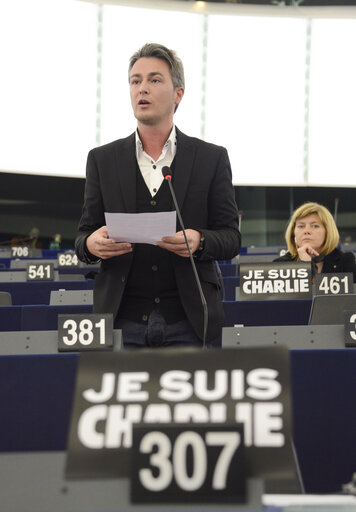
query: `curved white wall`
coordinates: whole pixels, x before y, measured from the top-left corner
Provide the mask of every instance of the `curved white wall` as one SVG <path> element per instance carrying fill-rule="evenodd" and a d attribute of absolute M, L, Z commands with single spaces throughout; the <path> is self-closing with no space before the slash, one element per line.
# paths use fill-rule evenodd
<path fill-rule="evenodd" d="M 86 155 L 91 147 L 129 134 L 136 127 L 130 106 L 127 76 L 128 59 L 135 50 L 146 42 L 160 42 L 176 50 L 184 62 L 186 75 L 186 93 L 176 115 L 176 124 L 185 132 L 228 147 L 236 184 L 356 186 L 356 111 L 354 51 L 356 44 L 356 10 L 276 9 L 237 9 L 219 4 L 199 11 L 197 2 L 156 2 L 148 9 L 142 9 L 143 1 L 131 2 L 130 6 L 111 3 L 100 7 L 93 2 L 70 0 L 0 0 L 0 170 L 8 171 L 76 176 L 84 176 Z M 318 17 L 318 11 L 329 16 Z"/>

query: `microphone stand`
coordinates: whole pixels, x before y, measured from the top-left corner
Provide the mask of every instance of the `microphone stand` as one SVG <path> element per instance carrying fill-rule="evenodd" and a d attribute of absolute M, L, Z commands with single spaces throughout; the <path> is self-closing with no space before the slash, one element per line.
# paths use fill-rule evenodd
<path fill-rule="evenodd" d="M 334 219 L 336 225 L 337 223 L 337 218 L 338 210 L 339 200 L 340 199 L 336 198 L 334 200 Z"/>
<path fill-rule="evenodd" d="M 206 334 L 208 322 L 208 311 L 207 304 L 201 285 L 194 260 L 189 245 L 188 241 L 186 236 L 185 229 L 179 208 L 171 181 L 171 177 L 166 174 L 165 178 L 168 183 L 176 210 L 178 217 L 183 233 L 185 241 L 188 251 L 196 282 L 199 292 L 203 308 L 203 321 L 204 319 L 203 328 L 203 348 L 206 348 Z"/>
<path fill-rule="evenodd" d="M 225 301 L 226 299 L 226 295 L 224 283 L 222 274 L 220 266 L 218 261 L 216 259 L 215 263 L 216 269 L 218 276 L 222 292 L 222 300 Z"/>

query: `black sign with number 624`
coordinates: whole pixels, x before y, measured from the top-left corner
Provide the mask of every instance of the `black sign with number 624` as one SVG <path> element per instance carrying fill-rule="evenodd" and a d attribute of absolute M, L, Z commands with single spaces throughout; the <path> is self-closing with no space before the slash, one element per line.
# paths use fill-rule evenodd
<path fill-rule="evenodd" d="M 58 351 L 77 351 L 100 350 L 113 350 L 113 315 L 111 314 L 86 314 L 58 315 Z"/>
<path fill-rule="evenodd" d="M 231 426 L 183 424 L 179 427 L 161 423 L 152 425 L 133 425 L 133 431 L 131 489 L 131 502 L 138 503 L 205 503 L 215 502 L 246 503 L 246 476 L 244 458 L 243 425 L 238 423 Z"/>
<path fill-rule="evenodd" d="M 58 267 L 69 267 L 78 266 L 79 261 L 77 256 L 74 252 L 70 251 L 68 251 L 64 253 L 60 253 L 57 255 L 57 259 Z"/>

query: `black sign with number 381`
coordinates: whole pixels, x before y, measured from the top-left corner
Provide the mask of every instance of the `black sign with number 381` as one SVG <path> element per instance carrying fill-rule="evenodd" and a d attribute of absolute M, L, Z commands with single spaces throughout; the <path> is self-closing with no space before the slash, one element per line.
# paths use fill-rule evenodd
<path fill-rule="evenodd" d="M 58 315 L 58 351 L 77 351 L 100 350 L 108 350 L 113 349 L 113 314 L 74 314 L 72 315 Z"/>

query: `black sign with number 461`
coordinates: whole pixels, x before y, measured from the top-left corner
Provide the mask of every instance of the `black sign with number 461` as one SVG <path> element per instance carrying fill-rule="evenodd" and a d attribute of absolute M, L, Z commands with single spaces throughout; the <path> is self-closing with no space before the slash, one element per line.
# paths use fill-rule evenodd
<path fill-rule="evenodd" d="M 353 293 L 353 273 L 322 273 L 316 275 L 316 295 L 328 295 L 349 294 Z"/>
<path fill-rule="evenodd" d="M 209 503 L 213 502 L 246 503 L 246 474 L 244 460 L 243 425 L 223 426 L 196 424 L 183 424 L 179 427 L 161 423 L 149 425 L 133 425 L 133 431 L 131 487 L 131 502 L 136 503 Z"/>
<path fill-rule="evenodd" d="M 58 351 L 77 351 L 100 350 L 113 350 L 113 315 L 111 314 L 86 314 L 58 315 Z"/>

